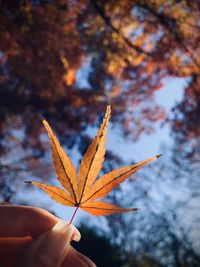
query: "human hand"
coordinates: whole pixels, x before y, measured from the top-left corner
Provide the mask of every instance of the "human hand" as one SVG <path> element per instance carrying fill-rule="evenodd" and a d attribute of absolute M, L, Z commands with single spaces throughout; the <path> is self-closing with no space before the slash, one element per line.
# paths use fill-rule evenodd
<path fill-rule="evenodd" d="M 89 259 L 72 248 L 70 244 L 70 240 L 80 241 L 80 233 L 73 225 L 69 225 L 63 221 L 46 211 L 45 210 L 33 207 L 19 206 L 0 205 L 0 266 L 5 267 L 95 267 L 95 264 Z"/>

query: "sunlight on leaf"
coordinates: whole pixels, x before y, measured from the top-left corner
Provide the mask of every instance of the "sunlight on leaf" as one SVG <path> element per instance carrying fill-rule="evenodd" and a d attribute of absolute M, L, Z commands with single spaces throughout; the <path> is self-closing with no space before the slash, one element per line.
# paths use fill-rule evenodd
<path fill-rule="evenodd" d="M 98 201 L 94 201 L 106 195 L 133 174 L 139 169 L 160 157 L 160 155 L 156 155 L 138 163 L 130 166 L 126 166 L 112 171 L 102 176 L 96 180 L 97 177 L 101 169 L 104 160 L 105 152 L 106 135 L 111 112 L 111 107 L 108 103 L 103 121 L 96 136 L 93 140 L 85 154 L 80 164 L 79 170 L 79 174 L 77 175 L 73 164 L 61 146 L 57 138 L 46 120 L 42 119 L 43 124 L 46 130 L 50 140 L 53 161 L 55 170 L 58 180 L 64 189 L 49 185 L 42 184 L 37 182 L 26 182 L 37 186 L 43 190 L 54 200 L 61 204 L 68 206 L 77 207 L 75 213 L 79 207 L 80 208 L 89 213 L 96 216 L 103 215 L 110 215 L 114 213 L 136 211 L 138 208 L 122 208 L 106 202 Z"/>

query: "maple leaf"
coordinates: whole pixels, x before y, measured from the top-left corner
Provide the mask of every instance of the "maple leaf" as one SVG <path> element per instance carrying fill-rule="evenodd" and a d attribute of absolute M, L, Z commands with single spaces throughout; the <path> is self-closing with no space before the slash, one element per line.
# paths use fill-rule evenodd
<path fill-rule="evenodd" d="M 96 216 L 101 215 L 110 215 L 114 213 L 136 211 L 138 208 L 123 208 L 116 206 L 116 205 L 101 201 L 97 201 L 95 200 L 105 196 L 116 187 L 139 169 L 161 156 L 157 155 L 149 158 L 136 164 L 119 168 L 108 173 L 102 176 L 98 179 L 96 179 L 101 169 L 104 160 L 105 152 L 106 134 L 111 111 L 111 106 L 107 105 L 105 116 L 96 136 L 93 140 L 81 161 L 78 174 L 77 175 L 74 166 L 57 139 L 47 121 L 43 117 L 42 122 L 46 130 L 50 140 L 52 154 L 54 167 L 58 180 L 64 189 L 49 185 L 36 182 L 27 181 L 27 182 L 37 186 L 46 192 L 51 198 L 59 203 L 67 206 L 76 207 L 76 209 L 70 223 L 71 223 L 79 207 L 80 208 L 89 213 Z"/>

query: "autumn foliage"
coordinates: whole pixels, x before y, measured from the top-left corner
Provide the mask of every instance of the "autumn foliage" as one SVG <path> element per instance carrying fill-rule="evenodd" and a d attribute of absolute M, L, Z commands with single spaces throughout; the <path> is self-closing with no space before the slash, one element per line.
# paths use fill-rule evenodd
<path fill-rule="evenodd" d="M 0 130 L 3 139 L 7 130 L 12 136 L 11 129 L 7 126 L 12 122 L 13 127 L 24 131 L 24 146 L 42 149 L 40 134 L 41 129 L 36 126 L 30 126 L 32 119 L 38 113 L 49 116 L 61 135 L 66 131 L 70 135 L 84 130 L 89 123 L 93 123 L 99 111 L 103 112 L 103 107 L 107 99 L 112 99 L 113 117 L 122 124 L 124 133 L 133 135 L 135 139 L 144 131 L 151 132 L 153 128 L 151 122 L 164 118 L 164 110 L 153 102 L 155 92 L 162 87 L 162 79 L 169 75 L 181 77 L 190 77 L 183 101 L 176 107 L 176 112 L 183 115 L 174 116 L 174 128 L 182 133 L 187 138 L 192 138 L 199 135 L 199 127 L 194 128 L 191 121 L 198 123 L 197 119 L 199 114 L 199 74 L 200 54 L 199 39 L 199 24 L 200 10 L 199 1 L 145 1 L 141 0 L 133 1 L 100 1 L 96 0 L 84 1 L 5 1 L 1 0 L 0 27 L 0 84 L 1 123 Z M 81 82 L 79 70 L 85 70 L 87 74 L 85 78 L 87 82 Z M 68 119 L 64 130 L 56 121 L 63 121 L 63 117 Z"/>

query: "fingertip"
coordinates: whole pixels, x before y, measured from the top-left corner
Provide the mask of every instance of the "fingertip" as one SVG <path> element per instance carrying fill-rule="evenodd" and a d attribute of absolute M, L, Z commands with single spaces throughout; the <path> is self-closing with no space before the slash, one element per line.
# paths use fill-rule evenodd
<path fill-rule="evenodd" d="M 77 228 L 73 225 L 72 224 L 68 224 L 63 220 L 59 220 L 57 224 L 54 226 L 52 230 L 55 231 L 62 232 L 66 232 L 69 236 L 69 242 L 72 241 L 72 240 L 77 242 L 80 241 L 81 237 L 81 235 Z"/>

